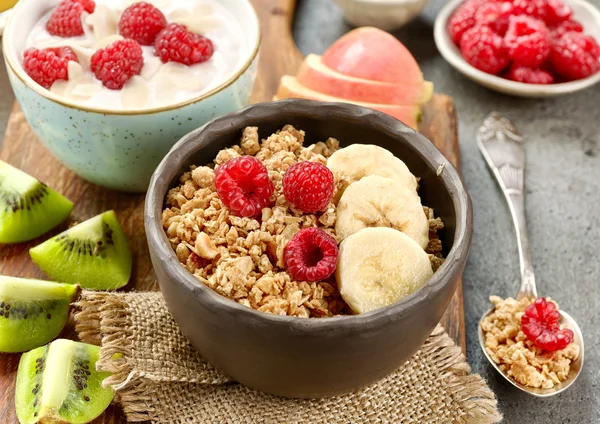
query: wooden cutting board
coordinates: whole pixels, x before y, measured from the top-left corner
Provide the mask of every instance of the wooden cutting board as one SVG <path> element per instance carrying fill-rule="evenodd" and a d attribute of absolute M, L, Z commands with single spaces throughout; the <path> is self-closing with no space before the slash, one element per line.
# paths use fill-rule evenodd
<path fill-rule="evenodd" d="M 119 193 L 89 184 L 62 166 L 40 143 L 26 121 L 16 103 L 9 120 L 5 137 L 0 154 L 0 158 L 34 176 L 69 198 L 76 204 L 69 221 L 42 238 L 23 244 L 0 246 L 0 274 L 23 277 L 44 278 L 43 274 L 32 264 L 27 250 L 45 239 L 66 229 L 71 221 L 81 221 L 113 208 L 129 238 L 134 258 L 134 270 L 128 290 L 158 290 L 147 247 L 143 224 L 143 208 L 144 196 Z M 281 76 L 287 74 L 294 75 L 303 59 L 292 38 L 291 27 L 296 0 L 252 0 L 261 20 L 263 41 L 258 76 L 252 96 L 252 102 L 269 101 L 275 93 Z M 431 140 L 457 168 L 460 157 L 455 109 L 451 98 L 437 93 L 424 109 L 424 116 L 419 128 L 421 132 Z M 19 355 L 0 354 L 0 422 L 7 424 L 17 423 L 14 404 L 14 387 Z M 442 323 L 455 342 L 465 349 L 465 334 L 462 284 L 460 284 L 444 317 Z M 118 406 L 112 406 L 93 423 L 124 423 L 125 419 Z M 64 335 L 72 335 L 72 329 L 67 328 Z"/>

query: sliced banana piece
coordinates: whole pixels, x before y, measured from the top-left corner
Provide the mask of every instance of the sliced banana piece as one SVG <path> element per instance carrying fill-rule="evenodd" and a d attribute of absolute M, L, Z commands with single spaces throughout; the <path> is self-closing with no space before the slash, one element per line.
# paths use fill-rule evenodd
<path fill-rule="evenodd" d="M 332 172 L 338 185 L 338 189 L 335 196 L 334 201 L 338 201 L 347 187 L 354 182 L 366 176 L 373 175 L 377 175 L 393 179 L 399 184 L 416 191 L 417 187 L 417 179 L 410 171 L 403 161 L 396 157 L 389 151 L 379 146 L 366 144 L 353 144 L 335 152 L 328 160 L 327 166 Z"/>
<path fill-rule="evenodd" d="M 429 258 L 420 246 L 413 240 L 401 232 L 390 228 L 365 228 L 344 240 L 340 246 L 336 277 L 337 283 L 342 297 L 354 312 L 363 313 L 391 305 L 414 292 L 425 284 L 433 274 Z"/>
<path fill-rule="evenodd" d="M 336 235 L 343 239 L 367 227 L 389 227 L 403 232 L 425 249 L 429 242 L 429 225 L 418 195 L 416 191 L 400 184 L 395 180 L 375 175 L 371 175 L 351 184 L 346 190 L 339 201 L 337 209 Z"/>

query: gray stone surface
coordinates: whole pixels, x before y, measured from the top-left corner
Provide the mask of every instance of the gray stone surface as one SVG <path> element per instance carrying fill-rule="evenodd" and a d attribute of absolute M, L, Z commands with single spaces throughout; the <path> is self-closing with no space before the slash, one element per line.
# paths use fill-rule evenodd
<path fill-rule="evenodd" d="M 597 173 L 600 163 L 600 85 L 580 93 L 549 100 L 527 100 L 497 94 L 480 87 L 455 72 L 439 55 L 433 41 L 432 24 L 444 0 L 433 0 L 420 18 L 396 34 L 413 53 L 421 65 L 426 78 L 434 82 L 438 91 L 454 97 L 459 116 L 463 174 L 475 208 L 475 233 L 470 257 L 464 279 L 469 364 L 486 379 L 497 394 L 507 423 L 600 423 L 600 326 L 600 262 L 594 257 L 600 237 L 597 211 L 600 207 L 600 178 Z M 475 145 L 475 133 L 486 114 L 495 109 L 513 120 L 527 139 L 528 170 L 526 175 L 528 216 L 539 292 L 558 300 L 563 308 L 574 316 L 580 324 L 587 346 L 584 372 L 574 387 L 558 397 L 545 400 L 528 397 L 510 386 L 492 372 L 480 350 L 476 338 L 477 320 L 488 307 L 487 297 L 491 294 L 505 296 L 514 295 L 518 288 L 518 261 L 516 245 L 508 210 Z M 339 9 L 329 0 L 300 0 L 294 34 L 302 53 L 322 53 L 335 39 L 351 28 L 343 22 Z M 12 103 L 12 97 L 3 62 L 0 69 L 0 131 L 4 131 Z M 600 0 L 590 1 L 600 7 Z"/>

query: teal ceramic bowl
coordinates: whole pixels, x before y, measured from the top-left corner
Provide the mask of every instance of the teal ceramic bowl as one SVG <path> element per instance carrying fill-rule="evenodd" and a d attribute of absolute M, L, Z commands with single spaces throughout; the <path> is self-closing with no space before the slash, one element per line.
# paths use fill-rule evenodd
<path fill-rule="evenodd" d="M 212 90 L 184 102 L 164 107 L 124 111 L 107 110 L 100 107 L 84 107 L 63 99 L 35 83 L 24 71 L 21 64 L 21 57 L 29 33 L 42 16 L 57 4 L 59 0 L 21 0 L 14 9 L 3 35 L 3 51 L 8 75 L 16 97 L 29 123 L 45 146 L 68 168 L 83 178 L 93 183 L 116 190 L 134 192 L 144 192 L 156 167 L 177 140 L 192 130 L 217 117 L 239 109 L 248 104 L 256 73 L 260 40 L 260 27 L 258 18 L 249 0 L 219 0 L 233 14 L 241 26 L 246 39 L 238 69 L 220 85 Z"/>

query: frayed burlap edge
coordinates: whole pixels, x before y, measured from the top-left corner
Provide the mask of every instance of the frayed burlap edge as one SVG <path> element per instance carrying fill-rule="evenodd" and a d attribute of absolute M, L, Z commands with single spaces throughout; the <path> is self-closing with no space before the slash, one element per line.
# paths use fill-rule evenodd
<path fill-rule="evenodd" d="M 127 303 L 110 293 L 85 292 L 77 304 L 78 311 L 75 315 L 76 331 L 83 342 L 101 345 L 100 359 L 97 363 L 97 369 L 110 372 L 112 376 L 106 379 L 103 384 L 114 388 L 128 420 L 132 422 L 149 421 L 161 414 L 152 407 L 157 384 L 139 373 L 128 359 L 132 353 L 131 331 L 132 325 Z M 467 412 L 454 421 L 458 424 L 493 424 L 502 421 L 502 416 L 498 410 L 496 397 L 486 384 L 485 380 L 477 374 L 470 374 L 471 370 L 462 351 L 445 332 L 443 328 L 438 325 L 419 351 L 420 357 L 434 357 L 435 365 L 442 369 L 442 378 L 455 401 L 461 403 L 461 409 Z M 207 384 L 223 384 L 225 381 L 214 381 Z"/>

